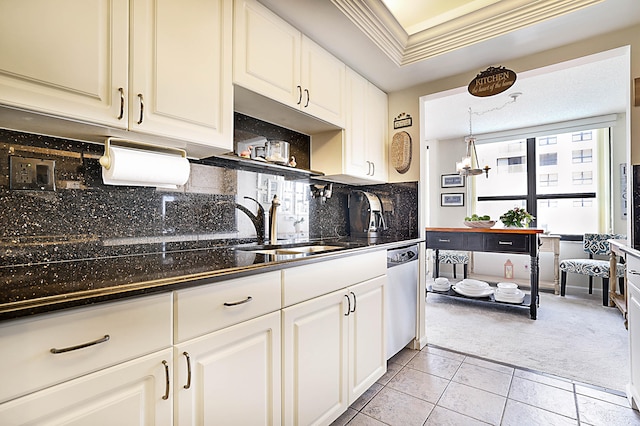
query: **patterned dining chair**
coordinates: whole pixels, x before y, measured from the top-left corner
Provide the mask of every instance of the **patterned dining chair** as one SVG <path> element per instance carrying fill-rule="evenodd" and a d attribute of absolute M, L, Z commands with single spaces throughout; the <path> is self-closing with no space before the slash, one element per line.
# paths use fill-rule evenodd
<path fill-rule="evenodd" d="M 561 271 L 561 296 L 565 296 L 567 273 L 574 273 L 589 276 L 589 294 L 593 293 L 593 277 L 602 277 L 603 305 L 608 307 L 608 301 L 610 270 L 610 265 L 609 260 L 602 260 L 594 259 L 594 256 L 609 256 L 610 252 L 610 248 L 609 239 L 625 239 L 626 236 L 618 234 L 598 234 L 586 233 L 583 237 L 583 249 L 589 255 L 589 259 L 566 259 L 561 261 L 559 267 Z M 617 263 L 616 277 L 620 279 L 620 288 L 623 289 L 624 283 L 623 279 L 625 267 L 624 264 Z"/>
<path fill-rule="evenodd" d="M 465 251 L 449 250 L 439 250 L 436 252 L 435 267 L 436 277 L 440 276 L 439 275 L 439 264 L 443 263 L 446 264 L 453 264 L 453 278 L 456 278 L 456 264 L 463 264 L 463 278 L 467 278 L 468 272 L 469 257 L 469 253 Z"/>

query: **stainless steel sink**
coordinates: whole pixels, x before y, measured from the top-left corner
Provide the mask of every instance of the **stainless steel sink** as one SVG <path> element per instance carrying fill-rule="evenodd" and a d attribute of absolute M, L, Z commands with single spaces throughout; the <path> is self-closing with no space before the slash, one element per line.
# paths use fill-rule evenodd
<path fill-rule="evenodd" d="M 294 255 L 318 253 L 323 252 L 341 249 L 345 247 L 326 245 L 306 245 L 304 246 L 283 247 L 269 248 L 258 248 L 254 249 L 250 248 L 242 248 L 243 251 L 247 251 L 258 254 L 277 255 Z"/>

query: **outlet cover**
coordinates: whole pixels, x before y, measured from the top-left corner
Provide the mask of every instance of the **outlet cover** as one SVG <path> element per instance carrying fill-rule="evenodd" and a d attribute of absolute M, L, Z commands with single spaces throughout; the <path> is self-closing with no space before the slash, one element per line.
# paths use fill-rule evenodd
<path fill-rule="evenodd" d="M 32 190 L 55 191 L 55 160 L 44 160 L 40 159 L 14 156 L 10 156 L 10 189 L 15 190 Z"/>

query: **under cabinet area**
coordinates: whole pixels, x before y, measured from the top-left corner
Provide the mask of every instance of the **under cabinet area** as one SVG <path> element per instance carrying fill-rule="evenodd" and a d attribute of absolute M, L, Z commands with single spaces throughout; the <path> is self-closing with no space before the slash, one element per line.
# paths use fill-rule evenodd
<path fill-rule="evenodd" d="M 283 322 L 283 425 L 318 425 L 329 424 L 338 417 L 379 378 L 386 372 L 386 360 L 384 332 L 384 302 L 386 281 L 385 258 L 383 251 L 285 270 L 283 285 L 284 297 Z M 342 262 L 349 262 L 349 268 L 340 268 Z M 332 286 L 339 289 L 326 294 Z"/>
<path fill-rule="evenodd" d="M 339 127 L 345 127 L 345 74 L 346 66 L 340 61 L 261 4 L 254 0 L 237 0 L 235 4 L 234 29 L 234 83 L 259 94 Z"/>
<path fill-rule="evenodd" d="M 0 346 L 8 350 L 0 351 L 0 363 L 3 367 L 3 385 L 0 390 L 0 424 L 70 424 L 71 419 L 80 424 L 103 424 L 106 418 L 113 424 L 171 424 L 172 406 L 171 295 L 167 293 L 44 315 L 0 324 Z"/>
<path fill-rule="evenodd" d="M 219 0 L 204 3 L 192 0 L 177 2 L 161 2 L 154 0 L 74 0 L 63 2 L 37 0 L 26 2 L 1 2 L 0 7 L 0 52 L 0 104 L 62 118 L 155 136 L 159 143 L 188 149 L 190 156 L 201 157 L 232 150 L 233 103 L 232 72 L 232 7 L 229 1 Z M 100 129 L 95 131 L 97 137 L 111 132 Z M 156 137 L 173 139 L 164 142 Z M 14 123 L 1 123 L 11 128 Z"/>
<path fill-rule="evenodd" d="M 56 312 L 0 323 L 0 345 L 11 350 L 0 351 L 0 362 L 5 372 L 0 390 L 0 424 L 86 424 L 195 425 L 204 424 L 327 425 L 337 418 L 386 372 L 386 358 L 384 305 L 387 279 L 385 249 L 342 256 L 283 269 L 212 282 L 169 292 Z"/>
<path fill-rule="evenodd" d="M 177 425 L 209 425 L 218 424 L 241 425 L 279 425 L 281 414 L 281 331 L 280 312 L 277 311 L 177 345 L 175 349 L 175 417 Z"/>
<path fill-rule="evenodd" d="M 4 425 L 46 424 L 51 425 L 96 425 L 109 424 L 113 425 L 168 426 L 172 425 L 172 412 L 171 361 L 172 353 L 170 348 L 162 351 L 87 375 L 2 404 L 0 404 L 0 423 Z"/>

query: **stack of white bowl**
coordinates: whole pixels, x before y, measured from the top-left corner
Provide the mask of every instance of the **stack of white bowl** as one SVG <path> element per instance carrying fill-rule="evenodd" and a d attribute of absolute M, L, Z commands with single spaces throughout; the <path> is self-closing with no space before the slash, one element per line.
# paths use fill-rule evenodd
<path fill-rule="evenodd" d="M 450 283 L 447 277 L 439 277 L 438 278 L 437 277 L 432 285 L 432 289 L 435 291 L 440 291 L 444 292 L 448 291 L 450 287 Z"/>
<path fill-rule="evenodd" d="M 488 297 L 493 293 L 493 289 L 489 285 L 488 283 L 483 281 L 471 279 L 464 279 L 457 283 L 453 288 L 456 292 L 465 296 L 472 297 Z"/>
<path fill-rule="evenodd" d="M 519 304 L 523 302 L 525 295 L 518 287 L 517 283 L 506 282 L 502 282 L 497 284 L 497 288 L 494 293 L 494 297 L 496 301 L 500 302 L 511 303 Z"/>

